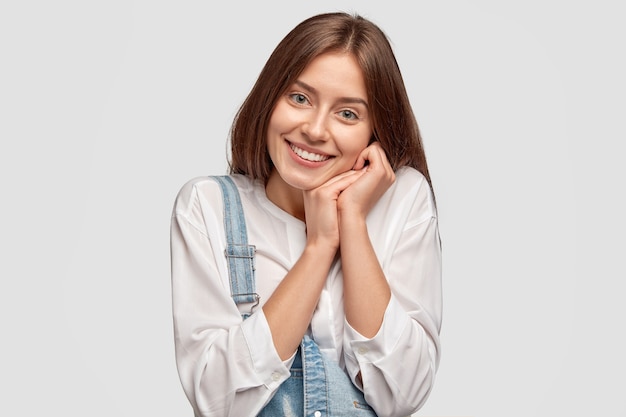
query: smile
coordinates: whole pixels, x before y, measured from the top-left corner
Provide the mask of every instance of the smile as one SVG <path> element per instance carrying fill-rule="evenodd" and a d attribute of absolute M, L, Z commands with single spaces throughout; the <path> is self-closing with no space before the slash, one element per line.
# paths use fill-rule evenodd
<path fill-rule="evenodd" d="M 309 152 L 298 147 L 291 143 L 289 145 L 293 152 L 301 158 L 308 161 L 315 162 L 322 162 L 327 160 L 331 157 L 328 155 L 323 155 Z"/>

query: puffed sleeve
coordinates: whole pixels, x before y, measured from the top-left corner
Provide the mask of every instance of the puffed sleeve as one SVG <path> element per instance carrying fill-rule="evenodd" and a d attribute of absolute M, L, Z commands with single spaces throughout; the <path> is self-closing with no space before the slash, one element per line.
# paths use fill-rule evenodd
<path fill-rule="evenodd" d="M 389 209 L 396 213 L 385 212 L 384 219 L 391 219 L 383 227 L 388 230 L 398 229 L 397 237 L 386 237 L 387 250 L 380 250 L 379 258 L 392 292 L 379 332 L 371 339 L 364 337 L 345 322 L 344 341 L 344 355 L 348 372 L 357 386 L 363 390 L 366 401 L 376 410 L 386 416 L 407 416 L 417 411 L 425 402 L 432 388 L 440 355 L 439 335 L 442 311 L 441 264 L 441 248 L 435 206 L 430 188 L 421 174 L 414 172 L 406 178 L 396 188 L 394 197 L 389 201 Z M 401 225 L 389 224 L 400 221 Z M 360 371 L 361 381 L 356 377 Z"/>
<path fill-rule="evenodd" d="M 230 416 L 235 417 L 256 415 L 271 398 L 281 383 L 289 377 L 288 363 L 281 360 L 274 348 L 269 327 L 261 308 L 244 321 L 230 295 L 230 291 L 217 247 L 224 248 L 219 238 L 218 228 L 222 227 L 221 208 L 221 194 L 218 188 L 201 180 L 192 180 L 183 187 L 177 197 L 171 221 L 171 264 L 173 317 L 177 368 L 183 388 L 197 416 Z"/>

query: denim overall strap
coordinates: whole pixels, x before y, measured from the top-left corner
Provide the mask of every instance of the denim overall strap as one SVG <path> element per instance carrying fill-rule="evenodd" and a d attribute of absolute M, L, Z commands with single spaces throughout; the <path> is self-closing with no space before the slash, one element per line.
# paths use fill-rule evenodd
<path fill-rule="evenodd" d="M 231 291 L 231 295 L 236 304 L 253 303 L 249 313 L 241 314 L 244 319 L 248 317 L 259 303 L 259 296 L 256 292 L 254 272 L 254 255 L 256 250 L 254 245 L 248 245 L 248 240 L 245 219 L 239 193 L 231 177 L 227 176 L 211 176 L 220 186 L 222 191 L 224 211 L 224 225 L 227 243 L 225 254 L 228 264 Z"/>
<path fill-rule="evenodd" d="M 304 417 L 328 417 L 328 393 L 326 369 L 326 365 L 322 354 L 317 345 L 312 339 L 305 335 L 301 343 L 300 350 L 302 356 L 303 370 L 304 415 Z"/>

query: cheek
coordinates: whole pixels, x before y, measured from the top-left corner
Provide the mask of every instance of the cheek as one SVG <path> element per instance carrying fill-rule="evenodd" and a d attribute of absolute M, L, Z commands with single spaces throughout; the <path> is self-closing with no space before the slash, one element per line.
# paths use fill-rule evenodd
<path fill-rule="evenodd" d="M 290 106 L 285 103 L 281 100 L 279 100 L 274 109 L 270 117 L 268 128 L 268 131 L 279 132 L 287 128 L 293 121 L 293 115 Z"/>
<path fill-rule="evenodd" d="M 372 134 L 370 129 L 364 129 L 357 132 L 352 131 L 345 135 L 344 146 L 344 154 L 354 156 L 355 158 L 369 145 L 370 139 Z"/>
<path fill-rule="evenodd" d="M 267 133 L 269 133 L 274 132 L 278 130 L 278 125 L 280 124 L 279 119 L 279 115 L 278 115 L 275 110 L 271 115 L 268 124 L 267 129 Z"/>

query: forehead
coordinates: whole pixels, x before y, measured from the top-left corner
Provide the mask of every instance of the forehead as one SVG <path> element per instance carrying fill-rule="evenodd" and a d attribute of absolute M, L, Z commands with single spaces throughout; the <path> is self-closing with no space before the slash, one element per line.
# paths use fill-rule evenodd
<path fill-rule="evenodd" d="M 365 80 L 363 72 L 358 62 L 353 54 L 338 52 L 329 52 L 320 55 L 313 59 L 304 69 L 297 79 L 303 82 L 317 90 L 327 90 L 336 94 L 347 94 L 350 96 L 357 96 L 365 99 L 367 95 Z"/>

